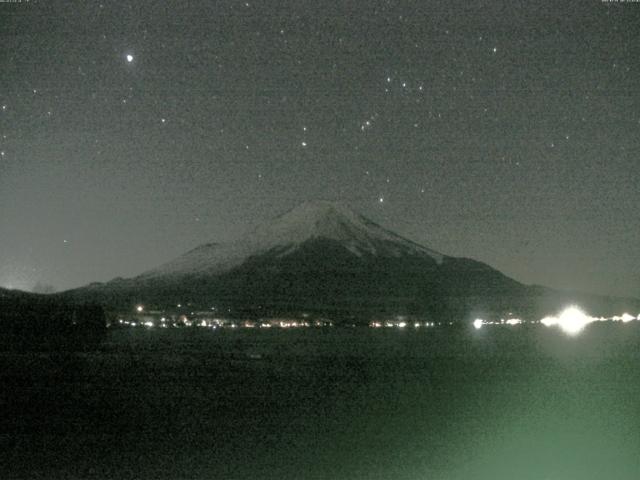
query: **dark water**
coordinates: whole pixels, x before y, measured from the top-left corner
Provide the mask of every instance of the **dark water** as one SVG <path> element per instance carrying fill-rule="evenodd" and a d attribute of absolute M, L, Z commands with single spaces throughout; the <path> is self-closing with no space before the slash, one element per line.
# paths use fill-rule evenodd
<path fill-rule="evenodd" d="M 595 325 L 574 339 L 548 328 L 485 328 L 479 331 L 338 329 L 205 331 L 199 330 L 113 331 L 101 351 L 82 354 L 0 354 L 0 478 L 361 479 L 640 479 L 640 326 L 630 325 Z"/>

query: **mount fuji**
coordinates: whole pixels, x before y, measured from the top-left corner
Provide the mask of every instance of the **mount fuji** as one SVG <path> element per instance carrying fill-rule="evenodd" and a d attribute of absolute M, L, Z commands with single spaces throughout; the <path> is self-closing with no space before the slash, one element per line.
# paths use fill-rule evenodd
<path fill-rule="evenodd" d="M 342 249 L 356 257 L 392 257 L 397 258 L 411 256 L 441 263 L 444 257 L 443 255 L 405 239 L 385 229 L 364 217 L 337 203 L 329 202 L 305 203 L 277 218 L 273 222 L 260 226 L 248 235 L 236 242 L 224 244 L 205 244 L 168 263 L 139 276 L 139 280 L 197 275 L 214 275 L 222 273 L 242 264 L 251 258 L 265 254 L 281 258 L 305 249 L 311 242 L 322 240 Z"/>
<path fill-rule="evenodd" d="M 256 316 L 310 313 L 335 317 L 368 318 L 378 315 L 415 315 L 428 318 L 448 317 L 462 320 L 472 314 L 499 315 L 514 311 L 524 315 L 564 301 L 566 296 L 547 288 L 527 286 L 478 261 L 448 256 L 399 236 L 338 203 L 322 201 L 302 204 L 234 242 L 204 244 L 167 263 L 129 279 L 116 279 L 103 284 L 99 283 L 66 292 L 62 295 L 81 302 L 97 302 L 115 308 L 129 308 L 138 302 L 162 308 L 169 308 L 188 303 L 193 309 L 215 308 L 235 315 Z"/>

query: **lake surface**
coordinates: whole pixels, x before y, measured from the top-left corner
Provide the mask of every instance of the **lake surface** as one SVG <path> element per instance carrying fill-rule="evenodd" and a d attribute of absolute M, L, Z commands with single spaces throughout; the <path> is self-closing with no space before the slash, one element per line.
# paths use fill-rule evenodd
<path fill-rule="evenodd" d="M 0 478 L 335 479 L 640 479 L 640 324 L 593 325 L 577 337 L 568 337 L 559 331 L 538 326 L 492 327 L 479 330 L 337 328 L 286 330 L 112 330 L 100 351 L 74 354 L 0 353 Z"/>

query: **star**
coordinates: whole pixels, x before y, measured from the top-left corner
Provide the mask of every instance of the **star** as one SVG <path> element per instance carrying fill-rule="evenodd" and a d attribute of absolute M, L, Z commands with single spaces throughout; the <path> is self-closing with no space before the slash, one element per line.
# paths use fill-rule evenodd
<path fill-rule="evenodd" d="M 127 54 L 126 57 L 126 59 L 128 63 L 132 63 L 134 59 L 133 55 L 129 54 Z"/>
<path fill-rule="evenodd" d="M 308 144 L 304 141 L 301 142 L 302 147 L 306 147 L 307 145 Z"/>

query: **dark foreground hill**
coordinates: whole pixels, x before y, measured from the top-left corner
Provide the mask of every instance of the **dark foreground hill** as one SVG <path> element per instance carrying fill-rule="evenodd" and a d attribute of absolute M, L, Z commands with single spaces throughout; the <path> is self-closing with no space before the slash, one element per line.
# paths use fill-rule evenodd
<path fill-rule="evenodd" d="M 75 350 L 95 347 L 106 335 L 106 322 L 103 308 L 98 305 L 79 305 L 61 300 L 57 297 L 33 294 L 12 290 L 0 289 L 0 350 L 29 350 L 33 349 L 56 350 Z"/>

